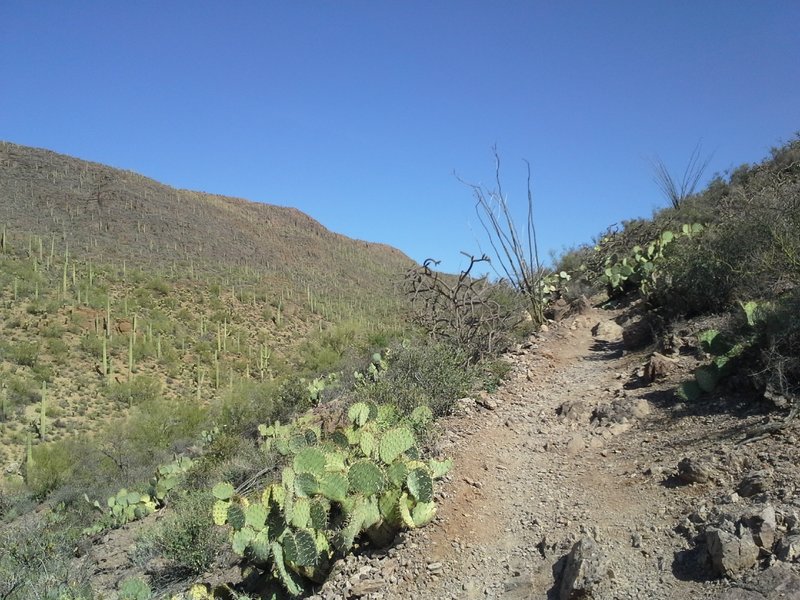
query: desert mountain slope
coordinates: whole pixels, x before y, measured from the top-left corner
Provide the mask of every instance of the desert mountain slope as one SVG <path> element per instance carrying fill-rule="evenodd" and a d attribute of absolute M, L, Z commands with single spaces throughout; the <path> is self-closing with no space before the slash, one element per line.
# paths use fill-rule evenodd
<path fill-rule="evenodd" d="M 299 210 L 206 193 L 175 189 L 138 174 L 48 151 L 2 142 L 0 146 L 0 222 L 13 234 L 43 236 L 47 251 L 52 238 L 60 248 L 65 242 L 73 254 L 110 261 L 128 261 L 143 266 L 177 266 L 184 269 L 215 268 L 219 270 L 241 267 L 273 274 L 292 281 L 325 289 L 348 287 L 370 291 L 385 286 L 413 262 L 401 252 L 385 245 L 354 240 L 332 232 Z"/>

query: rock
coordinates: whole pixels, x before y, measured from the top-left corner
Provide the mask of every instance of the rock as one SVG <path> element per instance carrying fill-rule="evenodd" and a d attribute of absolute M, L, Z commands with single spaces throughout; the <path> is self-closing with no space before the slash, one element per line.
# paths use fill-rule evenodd
<path fill-rule="evenodd" d="M 603 441 L 602 437 L 594 436 L 589 439 L 589 447 L 593 449 L 599 449 L 603 448 L 604 444 L 604 439 Z"/>
<path fill-rule="evenodd" d="M 476 401 L 479 405 L 489 410 L 495 410 L 498 406 L 497 402 L 490 397 L 485 396 L 483 397 L 479 397 Z"/>
<path fill-rule="evenodd" d="M 772 484 L 772 476 L 767 470 L 757 470 L 746 474 L 737 489 L 738 494 L 743 497 L 750 497 L 766 491 Z"/>
<path fill-rule="evenodd" d="M 758 559 L 759 551 L 749 531 L 744 531 L 742 538 L 717 528 L 708 528 L 706 532 L 706 541 L 709 554 L 715 574 L 730 577 L 734 576 L 743 571 L 752 568 Z"/>
<path fill-rule="evenodd" d="M 558 408 L 556 412 L 561 419 L 567 421 L 581 421 L 588 420 L 588 408 L 586 403 L 582 400 L 573 399 L 563 402 Z"/>
<path fill-rule="evenodd" d="M 625 324 L 622 332 L 622 336 L 625 349 L 630 351 L 642 349 L 652 343 L 654 338 L 652 328 L 649 322 L 645 318 L 637 317 Z"/>
<path fill-rule="evenodd" d="M 547 307 L 545 311 L 545 317 L 553 321 L 558 322 L 562 320 L 570 311 L 570 307 L 566 300 L 561 297 Z"/>
<path fill-rule="evenodd" d="M 622 423 L 613 423 L 603 430 L 603 435 L 610 437 L 616 436 L 621 434 L 627 432 L 632 426 L 630 422 L 626 422 Z"/>
<path fill-rule="evenodd" d="M 623 328 L 613 321 L 602 321 L 597 323 L 591 330 L 593 336 L 601 341 L 611 342 L 615 342 L 619 341 L 623 333 Z"/>
<path fill-rule="evenodd" d="M 441 562 L 432 562 L 427 565 L 427 570 L 432 573 L 440 573 L 442 570 L 443 566 Z"/>
<path fill-rule="evenodd" d="M 578 434 L 572 435 L 567 443 L 566 450 L 567 455 L 575 455 L 581 452 L 585 449 L 585 442 L 582 436 Z"/>
<path fill-rule="evenodd" d="M 713 469 L 706 462 L 694 458 L 686 457 L 679 462 L 678 467 L 678 478 L 687 483 L 706 483 L 713 477 Z"/>
<path fill-rule="evenodd" d="M 366 580 L 360 581 L 353 585 L 349 593 L 349 597 L 353 598 L 357 598 L 380 591 L 386 587 L 385 581 L 376 579 L 377 580 Z"/>
<path fill-rule="evenodd" d="M 651 408 L 649 403 L 646 399 L 641 398 L 635 399 L 631 402 L 630 409 L 631 416 L 638 419 L 641 419 L 647 416 L 651 413 Z"/>
<path fill-rule="evenodd" d="M 581 315 L 586 313 L 591 310 L 591 302 L 583 295 L 573 300 L 570 306 L 570 311 L 572 314 Z"/>
<path fill-rule="evenodd" d="M 596 587 L 606 577 L 606 570 L 604 564 L 604 559 L 597 544 L 592 538 L 585 536 L 575 543 L 568 555 L 566 556 L 559 593 L 559 600 L 576 600 L 580 598 L 591 598 Z"/>
<path fill-rule="evenodd" d="M 750 514 L 744 516 L 743 522 L 750 527 L 756 544 L 767 551 L 771 551 L 776 538 L 777 521 L 775 509 L 772 505 L 768 504 L 755 511 Z"/>
<path fill-rule="evenodd" d="M 476 399 L 469 397 L 465 397 L 457 400 L 456 403 L 461 409 L 469 409 L 474 407 L 476 403 Z"/>
<path fill-rule="evenodd" d="M 765 596 L 769 600 L 800 600 L 800 575 L 792 571 L 791 567 L 783 563 L 777 563 L 759 574 L 756 579 L 754 585 L 748 586 Z"/>
<path fill-rule="evenodd" d="M 796 561 L 800 560 L 800 535 L 792 535 L 781 538 L 775 548 L 775 555 L 781 560 L 787 562 Z"/>
<path fill-rule="evenodd" d="M 650 414 L 651 410 L 650 404 L 646 399 L 640 398 L 630 398 L 625 397 L 616 399 L 609 404 L 602 404 L 595 407 L 591 416 L 591 421 L 599 425 L 605 425 L 611 423 L 625 424 L 634 419 L 641 419 Z"/>
<path fill-rule="evenodd" d="M 645 367 L 644 378 L 651 383 L 657 380 L 665 378 L 670 373 L 678 366 L 678 360 L 667 357 L 659 353 L 653 353 Z"/>

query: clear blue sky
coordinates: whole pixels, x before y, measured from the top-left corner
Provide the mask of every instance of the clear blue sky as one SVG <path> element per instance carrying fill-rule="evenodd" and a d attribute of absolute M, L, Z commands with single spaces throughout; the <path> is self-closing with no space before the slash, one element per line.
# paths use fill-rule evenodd
<path fill-rule="evenodd" d="M 698 140 L 714 155 L 708 174 L 760 159 L 800 129 L 800 3 L 796 1 L 488 1 L 271 1 L 0 1 L 0 139 L 42 147 L 142 173 L 171 185 L 297 207 L 346 236 L 393 244 L 418 261 L 433 255 L 450 271 L 459 267 L 459 250 L 479 252 L 471 192 L 454 178 L 453 171 L 469 181 L 490 184 L 493 178 L 492 145 L 496 143 L 505 165 L 505 187 L 513 204 L 525 205 L 523 157 L 531 161 L 542 252 L 588 241 L 608 225 L 623 219 L 647 215 L 663 204 L 646 159 L 656 153 L 674 170 L 681 170 Z"/>

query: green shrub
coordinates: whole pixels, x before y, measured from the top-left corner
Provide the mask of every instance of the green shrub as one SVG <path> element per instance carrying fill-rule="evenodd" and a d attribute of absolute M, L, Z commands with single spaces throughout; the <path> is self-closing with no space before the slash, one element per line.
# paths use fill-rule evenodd
<path fill-rule="evenodd" d="M 90 334 L 83 335 L 80 340 L 79 346 L 81 349 L 92 357 L 97 358 L 102 358 L 103 341 L 103 337 L 96 334 Z M 110 351 L 110 347 L 108 347 L 106 351 Z"/>
<path fill-rule="evenodd" d="M 54 370 L 49 365 L 38 363 L 31 368 L 32 374 L 35 380 L 40 383 L 43 382 L 52 382 L 54 375 Z"/>
<path fill-rule="evenodd" d="M 75 442 L 70 440 L 35 445 L 32 449 L 33 465 L 26 465 L 26 480 L 29 488 L 38 498 L 43 499 L 52 491 L 66 483 L 70 478 L 76 459 L 73 449 Z"/>
<path fill-rule="evenodd" d="M 206 419 L 206 409 L 190 399 L 174 399 L 161 398 L 154 400 L 150 400 L 137 405 L 125 423 L 117 433 L 122 435 L 131 443 L 131 452 L 134 458 L 141 457 L 140 462 L 150 462 L 172 448 L 175 444 L 193 439 L 199 432 Z"/>
<path fill-rule="evenodd" d="M 63 326 L 58 323 L 50 323 L 41 329 L 41 333 L 43 337 L 50 338 L 59 338 L 63 336 L 65 330 Z"/>
<path fill-rule="evenodd" d="M 35 382 L 19 376 L 11 375 L 5 376 L 5 382 L 7 387 L 8 401 L 11 406 L 23 406 L 34 402 L 38 402 L 41 398 L 40 393 L 40 387 Z"/>
<path fill-rule="evenodd" d="M 423 404 L 429 406 L 436 416 L 440 416 L 452 413 L 456 400 L 467 394 L 471 387 L 474 377 L 473 370 L 464 366 L 465 362 L 463 352 L 445 343 L 420 345 L 400 345 L 392 348 L 388 355 L 388 368 L 374 384 L 363 388 L 362 393 L 377 402 L 395 404 L 402 413 L 409 413 L 416 407 Z"/>
<path fill-rule="evenodd" d="M 173 512 L 162 520 L 155 530 L 143 537 L 141 541 L 143 548 L 170 561 L 172 569 L 185 574 L 194 575 L 204 573 L 213 563 L 225 541 L 224 535 L 214 524 L 211 517 L 211 510 L 214 500 L 208 491 L 190 493 L 176 501 Z"/>
<path fill-rule="evenodd" d="M 22 366 L 32 367 L 36 365 L 39 357 L 39 346 L 37 343 L 29 342 L 19 342 L 11 347 L 9 350 L 9 358 L 14 362 Z"/>
<path fill-rule="evenodd" d="M 499 388 L 503 381 L 507 379 L 512 369 L 512 364 L 508 360 L 496 359 L 483 364 L 481 369 L 484 389 L 489 392 L 493 392 Z"/>
<path fill-rule="evenodd" d="M 88 600 L 92 597 L 87 574 L 82 566 L 76 565 L 72 555 L 80 532 L 63 526 L 55 527 L 37 514 L 17 522 L 0 530 L 0 580 L 0 598 L 7 600 L 29 600 L 36 597 L 45 600 Z"/>
<path fill-rule="evenodd" d="M 152 291 L 153 291 L 162 296 L 167 296 L 172 290 L 172 286 L 168 282 L 163 279 L 159 278 L 154 278 L 147 284 L 147 288 Z"/>
<path fill-rule="evenodd" d="M 132 376 L 131 381 L 119 382 L 111 382 L 107 387 L 106 395 L 108 399 L 129 406 L 133 406 L 157 400 L 161 397 L 163 387 L 161 381 L 157 379 L 143 375 Z"/>
<path fill-rule="evenodd" d="M 223 392 L 221 401 L 215 409 L 216 421 L 223 430 L 243 434 L 248 432 L 254 433 L 258 424 L 264 422 L 269 422 L 282 417 L 283 411 L 278 402 L 276 384 L 272 382 L 260 382 L 252 380 L 242 379 L 236 381 L 233 387 Z"/>
<path fill-rule="evenodd" d="M 70 347 L 61 339 L 57 338 L 50 338 L 47 342 L 48 351 L 52 355 L 54 362 L 60 365 L 66 364 L 69 358 Z"/>

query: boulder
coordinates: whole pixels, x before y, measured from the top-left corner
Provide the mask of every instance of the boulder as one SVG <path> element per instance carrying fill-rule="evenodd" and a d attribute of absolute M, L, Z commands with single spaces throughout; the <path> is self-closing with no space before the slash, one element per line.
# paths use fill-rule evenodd
<path fill-rule="evenodd" d="M 600 341 L 611 342 L 617 342 L 621 339 L 623 332 L 623 328 L 614 321 L 599 321 L 591 330 L 593 336 Z"/>
<path fill-rule="evenodd" d="M 781 560 L 787 562 L 796 561 L 800 561 L 800 535 L 791 535 L 781 538 L 775 548 L 776 556 Z"/>
<path fill-rule="evenodd" d="M 755 584 L 750 587 L 762 594 L 769 600 L 800 600 L 800 575 L 792 571 L 791 567 L 784 563 L 776 563 L 759 574 L 755 580 Z"/>
<path fill-rule="evenodd" d="M 730 577 L 734 577 L 743 571 L 751 568 L 755 565 L 759 555 L 759 550 L 755 543 L 749 530 L 742 531 L 740 536 L 715 528 L 708 528 L 705 535 L 709 555 L 715 574 Z"/>
<path fill-rule="evenodd" d="M 717 600 L 800 600 L 800 576 L 792 571 L 790 567 L 783 563 L 777 563 L 759 574 L 752 582 L 748 583 L 747 588 L 733 588 L 726 590 L 717 596 Z"/>
<path fill-rule="evenodd" d="M 569 439 L 566 445 L 566 453 L 571 456 L 581 453 L 585 449 L 586 445 L 585 441 L 580 434 L 573 434 Z"/>
<path fill-rule="evenodd" d="M 591 416 L 591 421 L 598 425 L 605 425 L 611 423 L 627 423 L 631 420 L 644 418 L 651 413 L 651 407 L 648 401 L 642 398 L 632 398 L 624 397 L 616 399 L 609 404 L 601 404 L 595 407 Z"/>
<path fill-rule="evenodd" d="M 625 349 L 629 351 L 639 350 L 651 344 L 654 339 L 653 331 L 649 321 L 641 317 L 635 317 L 626 323 L 623 328 L 622 336 Z"/>
<path fill-rule="evenodd" d="M 714 472 L 711 466 L 707 462 L 694 458 L 686 457 L 678 463 L 678 478 L 685 483 L 705 483 L 711 480 Z"/>
<path fill-rule="evenodd" d="M 585 401 L 578 399 L 564 401 L 557 409 L 557 415 L 564 421 L 578 422 L 588 421 L 589 415 L 589 409 Z"/>
<path fill-rule="evenodd" d="M 592 538 L 585 536 L 575 543 L 565 560 L 559 592 L 559 600 L 576 600 L 582 598 L 592 598 L 597 587 L 607 575 L 605 564 L 605 559 L 598 546 Z"/>
<path fill-rule="evenodd" d="M 566 300 L 562 298 L 559 298 L 545 309 L 545 316 L 546 318 L 559 323 L 570 311 L 570 307 Z"/>
<path fill-rule="evenodd" d="M 743 497 L 750 497 L 764 492 L 772 486 L 772 475 L 767 470 L 756 470 L 746 474 L 739 485 L 737 489 L 738 494 Z"/>
<path fill-rule="evenodd" d="M 678 365 L 678 360 L 667 357 L 659 353 L 653 353 L 645 367 L 644 378 L 649 382 L 653 382 L 667 377 Z"/>
<path fill-rule="evenodd" d="M 770 553 L 776 538 L 777 520 L 775 509 L 770 503 L 759 507 L 754 508 L 752 512 L 743 516 L 743 521 L 751 530 L 756 544 Z"/>

